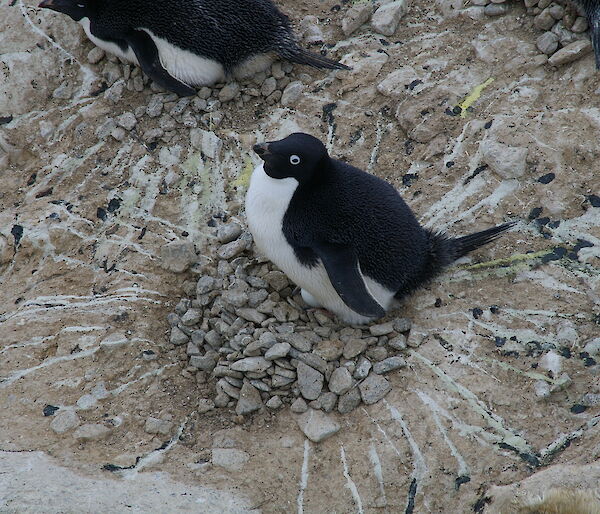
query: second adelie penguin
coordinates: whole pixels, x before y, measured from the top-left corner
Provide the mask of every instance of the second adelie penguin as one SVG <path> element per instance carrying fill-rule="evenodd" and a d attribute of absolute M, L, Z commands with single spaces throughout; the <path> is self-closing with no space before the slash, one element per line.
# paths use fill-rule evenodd
<path fill-rule="evenodd" d="M 250 231 L 258 248 L 301 288 L 304 300 L 312 307 L 324 307 L 348 323 L 364 323 L 383 316 L 394 302 L 429 280 L 458 258 L 494 240 L 513 225 L 508 223 L 456 238 L 421 227 L 411 210 L 391 184 L 341 161 L 331 158 L 322 142 L 307 134 L 295 133 L 282 140 L 255 145 L 255 150 L 264 162 L 253 173 L 246 198 L 246 214 Z"/>
<path fill-rule="evenodd" d="M 157 84 L 182 96 L 193 95 L 195 91 L 192 86 L 212 85 L 229 77 L 242 78 L 267 69 L 276 55 L 289 61 L 319 68 L 349 69 L 344 65 L 299 47 L 292 31 L 289 20 L 270 0 L 43 0 L 38 6 L 66 14 L 81 24 L 90 40 L 103 49 L 138 65 Z"/>

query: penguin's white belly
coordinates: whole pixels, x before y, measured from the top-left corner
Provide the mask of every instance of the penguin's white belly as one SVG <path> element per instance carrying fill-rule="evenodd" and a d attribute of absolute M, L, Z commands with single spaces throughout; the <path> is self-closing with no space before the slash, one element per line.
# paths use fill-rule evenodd
<path fill-rule="evenodd" d="M 129 46 L 125 52 L 115 43 L 103 40 L 95 36 L 90 29 L 90 22 L 88 18 L 84 17 L 79 22 L 83 28 L 88 38 L 97 46 L 108 52 L 113 54 L 120 58 L 133 63 L 139 65 L 137 58 Z"/>
<path fill-rule="evenodd" d="M 222 65 L 217 61 L 197 55 L 187 50 L 182 49 L 155 35 L 149 29 L 140 28 L 150 35 L 158 50 L 161 64 L 170 75 L 190 86 L 200 86 L 211 85 L 225 80 L 225 71 Z"/>
<path fill-rule="evenodd" d="M 329 310 L 348 323 L 365 323 L 372 320 L 357 313 L 344 303 L 332 285 L 324 266 L 320 261 L 314 267 L 309 268 L 300 263 L 293 250 L 285 238 L 282 230 L 283 216 L 299 183 L 293 178 L 273 179 L 264 172 L 263 166 L 260 165 L 254 170 L 246 197 L 246 214 L 250 231 L 259 250 L 282 270 L 292 281 L 305 290 L 323 307 Z M 368 277 L 364 277 L 365 283 L 370 293 L 385 310 L 389 309 L 395 294 Z"/>

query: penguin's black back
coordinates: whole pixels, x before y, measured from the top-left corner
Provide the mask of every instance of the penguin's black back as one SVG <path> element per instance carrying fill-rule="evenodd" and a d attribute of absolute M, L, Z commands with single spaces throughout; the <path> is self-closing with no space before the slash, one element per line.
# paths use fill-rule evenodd
<path fill-rule="evenodd" d="M 90 20 L 93 32 L 100 38 L 112 40 L 122 39 L 132 30 L 143 28 L 149 29 L 157 36 L 180 48 L 187 49 L 196 54 L 218 61 L 228 70 L 254 54 L 272 51 L 278 52 L 297 46 L 292 35 L 288 18 L 269 0 L 94 0 Z"/>
<path fill-rule="evenodd" d="M 421 227 L 411 210 L 392 185 L 377 177 L 338 160 L 327 158 L 325 166 L 308 182 L 298 186 L 284 215 L 282 230 L 287 240 L 294 248 L 296 255 L 303 264 L 310 266 L 315 265 L 319 257 L 309 248 L 315 243 L 332 243 L 351 247 L 357 256 L 362 273 L 395 292 L 396 298 L 401 298 L 432 278 L 458 258 L 494 240 L 514 224 L 508 223 L 456 238 Z"/>
<path fill-rule="evenodd" d="M 296 255 L 306 265 L 315 264 L 317 256 L 302 245 L 310 246 L 313 240 L 351 246 L 356 253 L 363 273 L 393 291 L 411 290 L 424 280 L 422 276 L 430 257 L 428 232 L 421 227 L 411 210 L 392 186 L 383 180 L 338 160 L 330 159 L 328 169 L 309 183 L 299 185 L 291 200 L 283 220 L 283 231 L 288 242 L 299 241 L 301 248 L 296 248 Z"/>

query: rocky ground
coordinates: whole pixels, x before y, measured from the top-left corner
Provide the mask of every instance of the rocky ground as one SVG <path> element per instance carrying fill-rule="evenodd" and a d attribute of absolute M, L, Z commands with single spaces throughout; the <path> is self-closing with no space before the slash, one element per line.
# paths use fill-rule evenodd
<path fill-rule="evenodd" d="M 16 0 L 0 5 L 0 284 L 1 461 L 0 512 L 66 512 L 195 510 L 206 512 L 515 512 L 549 487 L 592 488 L 598 484 L 600 377 L 600 276 L 599 81 L 584 21 L 570 5 L 550 2 L 424 1 L 381 4 L 305 0 L 278 2 L 295 21 L 304 45 L 354 66 L 351 72 L 323 72 L 283 63 L 245 82 L 200 89 L 196 97 L 183 99 L 156 89 L 139 71 L 96 49 L 71 20 Z M 506 236 L 463 261 L 403 303 L 400 309 L 371 327 L 345 327 L 318 311 L 306 311 L 288 280 L 256 254 L 244 227 L 243 196 L 255 159 L 252 143 L 277 138 L 299 129 L 323 138 L 333 154 L 393 182 L 425 225 L 457 235 L 513 219 L 517 224 Z"/>

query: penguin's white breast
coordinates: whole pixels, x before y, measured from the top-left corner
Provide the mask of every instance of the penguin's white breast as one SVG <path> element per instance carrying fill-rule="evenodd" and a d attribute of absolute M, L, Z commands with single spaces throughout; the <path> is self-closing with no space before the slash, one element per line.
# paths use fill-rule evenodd
<path fill-rule="evenodd" d="M 182 49 L 155 35 L 150 29 L 144 28 L 140 28 L 137 30 L 143 30 L 151 37 L 158 50 L 161 64 L 170 75 L 191 86 L 199 86 L 210 85 L 225 80 L 225 71 L 222 65 L 217 61 L 204 57 L 202 57 L 188 50 Z"/>
<path fill-rule="evenodd" d="M 131 48 L 129 46 L 126 52 L 123 51 L 120 46 L 115 43 L 103 40 L 95 36 L 90 29 L 90 23 L 89 18 L 85 17 L 78 21 L 83 28 L 88 38 L 97 46 L 108 52 L 113 54 L 125 60 L 139 65 L 137 58 Z"/>

